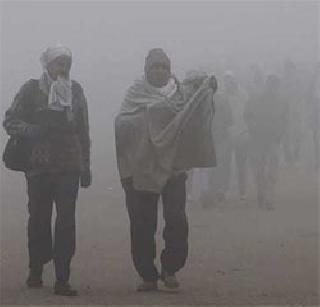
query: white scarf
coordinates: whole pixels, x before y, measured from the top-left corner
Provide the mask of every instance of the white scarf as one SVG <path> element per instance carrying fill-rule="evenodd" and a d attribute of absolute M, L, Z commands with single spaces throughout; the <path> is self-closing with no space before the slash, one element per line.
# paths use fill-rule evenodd
<path fill-rule="evenodd" d="M 70 79 L 66 79 L 59 76 L 58 76 L 57 80 L 52 82 L 50 88 L 48 104 L 49 109 L 55 110 L 58 111 L 62 111 L 66 108 L 72 109 L 72 96 L 71 83 Z"/>
<path fill-rule="evenodd" d="M 168 82 L 165 86 L 159 88 L 155 87 L 152 85 L 145 79 L 146 86 L 148 91 L 152 92 L 165 97 L 168 99 L 169 99 L 174 95 L 177 90 L 177 86 L 176 81 L 172 78 L 170 78 Z"/>
<path fill-rule="evenodd" d="M 40 89 L 48 95 L 48 108 L 57 111 L 72 110 L 72 83 L 68 76 L 68 79 L 58 76 L 57 80 L 52 80 L 48 72 L 47 68 L 48 64 L 54 60 L 58 57 L 63 55 L 72 58 L 71 51 L 67 48 L 61 45 L 58 45 L 54 47 L 49 47 L 46 51 L 42 53 L 40 60 L 43 69 L 43 73 L 40 80 Z"/>

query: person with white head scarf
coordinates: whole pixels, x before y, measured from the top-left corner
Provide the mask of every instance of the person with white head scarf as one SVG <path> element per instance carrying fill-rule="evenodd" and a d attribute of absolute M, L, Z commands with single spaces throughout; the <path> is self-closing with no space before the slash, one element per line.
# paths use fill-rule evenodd
<path fill-rule="evenodd" d="M 40 86 L 43 91 L 49 95 L 48 107 L 53 110 L 62 111 L 64 110 L 64 108 L 72 109 L 72 92 L 71 88 L 72 84 L 69 75 L 69 71 L 71 67 L 72 55 L 71 51 L 67 48 L 63 46 L 59 45 L 57 47 L 51 48 L 49 47 L 42 55 L 40 59 L 43 69 L 43 73 L 41 77 L 41 81 Z M 52 68 L 52 62 L 58 63 L 58 65 L 57 64 Z M 60 60 L 57 62 L 56 59 Z"/>
<path fill-rule="evenodd" d="M 90 158 L 90 144 L 87 103 L 81 85 L 75 81 L 70 79 L 70 71 L 72 60 L 71 50 L 63 46 L 59 45 L 47 49 L 41 56 L 41 61 L 43 72 L 40 79 L 31 79 L 22 86 L 5 116 L 4 127 L 11 138 L 27 141 L 31 148 L 25 163 L 22 169 L 26 175 L 29 213 L 28 232 L 29 266 L 30 270 L 27 282 L 28 287 L 33 288 L 42 287 L 42 274 L 44 265 L 53 259 L 55 267 L 56 281 L 53 292 L 58 295 L 73 296 L 78 293 L 69 285 L 70 269 L 70 263 L 75 251 L 75 206 L 80 182 L 81 187 L 89 187 L 91 183 Z M 53 202 L 55 202 L 57 215 L 55 227 L 54 244 L 51 227 L 51 218 Z"/>

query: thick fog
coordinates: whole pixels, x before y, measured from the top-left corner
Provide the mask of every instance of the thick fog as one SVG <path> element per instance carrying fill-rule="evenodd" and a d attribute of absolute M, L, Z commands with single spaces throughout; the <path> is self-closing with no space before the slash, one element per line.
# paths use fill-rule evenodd
<path fill-rule="evenodd" d="M 73 51 L 72 77 L 81 83 L 88 98 L 93 148 L 93 165 L 94 171 L 99 161 L 102 165 L 97 168 L 116 175 L 113 145 L 113 118 L 129 85 L 143 73 L 144 59 L 149 49 L 155 47 L 162 47 L 171 57 L 173 71 L 181 79 L 187 70 L 201 68 L 209 72 L 220 73 L 224 69 L 236 69 L 245 72 L 246 67 L 251 64 L 258 64 L 270 71 L 280 68 L 283 60 L 288 58 L 303 64 L 313 63 L 317 55 L 318 30 L 317 5 L 315 1 L 300 2 L 282 1 L 248 1 L 174 2 L 170 3 L 150 2 L 75 2 L 52 2 L 2 1 L 1 6 L 1 98 L 2 112 L 7 108 L 20 86 L 29 78 L 38 78 L 41 73 L 39 58 L 43 50 L 58 43 L 68 46 Z M 95 171 L 95 176 L 100 177 L 99 172 Z"/>
<path fill-rule="evenodd" d="M 204 305 L 209 303 L 234 304 L 304 304 L 317 305 L 319 287 L 318 264 L 319 225 L 318 194 L 319 183 L 314 165 L 315 160 L 313 136 L 318 134 L 309 127 L 307 101 L 302 103 L 300 140 L 302 165 L 289 166 L 284 162 L 285 150 L 281 148 L 275 210 L 269 212 L 258 208 L 254 175 L 249 165 L 248 200 L 243 204 L 233 195 L 218 207 L 206 208 L 200 203 L 203 186 L 209 185 L 205 174 L 196 169 L 190 190 L 195 189 L 194 198 L 187 201 L 187 210 L 190 215 L 190 259 L 181 275 L 185 288 L 181 296 L 137 296 L 132 290 L 136 275 L 130 257 L 129 223 L 116 163 L 114 132 L 114 119 L 129 86 L 144 73 L 145 58 L 151 48 L 163 48 L 171 59 L 172 72 L 182 81 L 189 70 L 201 70 L 216 76 L 218 83 L 218 94 L 223 85 L 225 71 L 233 71 L 241 87 L 248 93 L 254 67 L 259 67 L 265 78 L 269 74 L 276 74 L 282 79 L 284 74 L 284 63 L 290 61 L 295 64 L 299 89 L 302 98 L 310 86 L 312 75 L 319 60 L 320 22 L 318 1 L 171 1 L 8 1 L 0 1 L 1 34 L 1 61 L 1 122 L 20 87 L 30 78 L 38 79 L 42 73 L 40 57 L 44 50 L 59 43 L 69 47 L 72 52 L 71 78 L 81 83 L 88 102 L 91 143 L 91 159 L 93 182 L 89 189 L 81 189 L 77 205 L 77 246 L 73 279 L 82 296 L 75 304 L 134 304 L 140 306 L 149 302 L 156 304 L 184 304 Z M 44 291 L 41 295 L 21 290 L 27 268 L 26 229 L 28 214 L 26 209 L 27 197 L 24 175 L 7 169 L 1 164 L 1 269 L 3 302 L 10 304 L 67 304 L 66 301 L 47 300 L 49 293 Z M 230 190 L 236 186 L 235 161 L 231 159 Z M 8 137 L 1 128 L 2 152 Z"/>

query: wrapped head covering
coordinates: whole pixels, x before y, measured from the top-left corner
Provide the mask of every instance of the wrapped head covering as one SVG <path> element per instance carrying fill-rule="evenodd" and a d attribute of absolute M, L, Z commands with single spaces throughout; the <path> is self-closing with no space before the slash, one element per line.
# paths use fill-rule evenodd
<path fill-rule="evenodd" d="M 267 76 L 266 83 L 266 88 L 270 90 L 275 90 L 279 88 L 280 84 L 280 79 L 277 75 L 272 73 Z"/>
<path fill-rule="evenodd" d="M 48 96 L 48 108 L 57 111 L 63 111 L 67 109 L 69 116 L 72 108 L 72 94 L 71 81 L 69 77 L 65 78 L 60 76 L 58 76 L 57 80 L 52 80 L 49 74 L 48 69 L 48 65 L 57 58 L 61 56 L 65 56 L 69 58 L 71 63 L 72 58 L 72 54 L 69 48 L 60 45 L 55 46 L 47 48 L 42 54 L 40 60 L 43 69 L 43 73 L 40 82 L 40 89 L 44 91 Z"/>
<path fill-rule="evenodd" d="M 230 70 L 226 70 L 224 74 L 224 78 L 233 78 L 234 80 L 235 76 L 234 72 Z"/>
<path fill-rule="evenodd" d="M 61 56 L 65 56 L 70 58 L 71 61 L 72 57 L 72 54 L 70 50 L 66 47 L 61 45 L 58 45 L 54 47 L 48 47 L 42 54 L 40 60 L 41 63 L 43 68 L 46 69 L 49 64 L 50 63 L 58 57 Z"/>
<path fill-rule="evenodd" d="M 155 64 L 163 64 L 168 67 L 169 71 L 171 65 L 170 60 L 166 53 L 160 48 L 154 48 L 149 51 L 148 55 L 145 60 L 145 72 L 146 72 Z"/>

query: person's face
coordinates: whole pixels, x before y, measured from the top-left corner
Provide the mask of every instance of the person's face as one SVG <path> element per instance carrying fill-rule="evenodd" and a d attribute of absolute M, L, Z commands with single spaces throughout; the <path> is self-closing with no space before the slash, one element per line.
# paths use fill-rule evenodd
<path fill-rule="evenodd" d="M 296 75 L 297 69 L 296 71 L 296 66 L 291 62 L 287 62 L 286 64 L 285 62 L 284 71 L 284 75 L 286 78 L 290 78 Z"/>
<path fill-rule="evenodd" d="M 229 75 L 225 77 L 224 81 L 226 90 L 229 92 L 233 93 L 236 92 L 237 88 L 237 83 L 234 77 Z"/>
<path fill-rule="evenodd" d="M 66 78 L 70 75 L 69 74 L 71 66 L 71 60 L 69 57 L 65 56 L 62 56 L 58 57 L 48 64 L 47 68 L 50 76 L 53 80 L 56 80 L 58 76 L 60 76 Z"/>
<path fill-rule="evenodd" d="M 277 93 L 279 90 L 280 84 L 278 79 L 274 77 L 269 77 L 266 82 L 266 90 L 273 93 Z"/>
<path fill-rule="evenodd" d="M 145 72 L 147 81 L 152 85 L 159 88 L 165 86 L 168 82 L 170 78 L 171 74 L 170 70 L 167 65 L 166 65 L 159 63 L 155 63 Z"/>
<path fill-rule="evenodd" d="M 257 70 L 257 71 L 254 72 L 253 80 L 254 84 L 254 85 L 259 86 L 261 86 L 263 83 L 263 77 L 261 72 Z"/>

